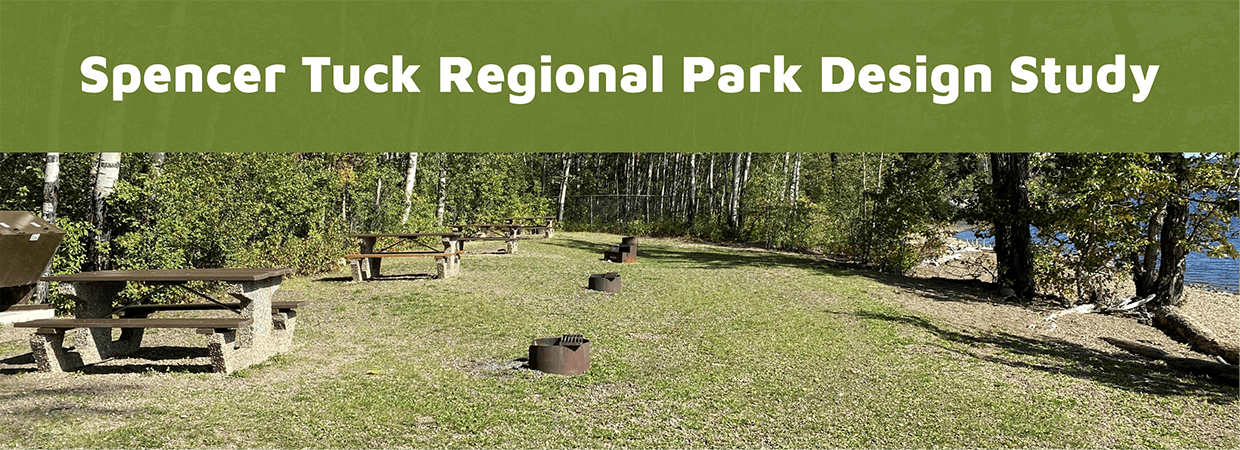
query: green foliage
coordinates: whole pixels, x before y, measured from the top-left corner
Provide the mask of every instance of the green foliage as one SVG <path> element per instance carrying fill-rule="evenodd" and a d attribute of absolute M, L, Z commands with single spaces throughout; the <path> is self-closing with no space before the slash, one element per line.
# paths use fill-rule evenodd
<path fill-rule="evenodd" d="M 445 231 L 450 224 L 494 222 L 505 217 L 555 214 L 565 161 L 572 160 L 569 195 L 595 195 L 590 202 L 610 214 L 592 224 L 575 222 L 568 207 L 566 230 L 597 230 L 643 236 L 681 236 L 802 251 L 822 251 L 885 271 L 904 271 L 941 250 L 945 225 L 963 219 L 975 223 L 992 215 L 984 154 L 773 153 L 731 154 L 422 154 L 406 215 L 405 184 L 408 154 L 366 153 L 312 154 L 172 154 L 157 174 L 150 154 L 125 154 L 116 191 L 108 200 L 106 228 L 114 238 L 102 248 L 117 269 L 263 266 L 287 266 L 308 274 L 332 269 L 355 244 L 346 234 L 367 231 Z M 1097 298 L 1101 286 L 1135 267 L 1142 250 L 1158 244 L 1148 234 L 1148 223 L 1166 200 L 1187 194 L 1193 210 L 1185 243 L 1190 250 L 1235 257 L 1238 251 L 1226 240 L 1237 232 L 1228 226 L 1237 214 L 1236 154 L 1193 156 L 1188 187 L 1176 186 L 1158 158 L 1145 154 L 1051 154 L 1036 156 L 1031 163 L 1031 220 L 1039 230 L 1038 275 L 1048 291 Z M 57 269 L 68 273 L 82 267 L 92 229 L 91 174 L 97 154 L 64 154 L 58 221 L 74 230 L 57 259 Z M 3 208 L 39 210 L 44 155 L 3 154 L 0 167 L 16 175 L 4 180 Z M 733 183 L 741 179 L 736 221 L 729 217 Z M 437 218 L 443 172 L 444 218 Z"/>
<path fill-rule="evenodd" d="M 405 221 L 405 179 L 408 166 L 408 154 L 346 154 L 171 153 L 157 172 L 150 154 L 127 153 L 122 156 L 121 176 L 113 194 L 107 199 L 104 226 L 111 231 L 112 241 L 99 247 L 115 269 L 148 269 L 230 267 L 291 267 L 304 274 L 336 269 L 339 257 L 356 248 L 349 232 L 444 231 L 435 215 L 440 166 L 447 172 L 447 207 L 466 221 L 495 221 L 503 217 L 541 215 L 552 213 L 535 169 L 538 161 L 529 155 L 505 154 L 423 154 Z M 61 160 L 61 187 L 57 223 L 70 232 L 55 259 L 56 273 L 74 273 L 86 267 L 86 244 L 94 238 L 92 199 L 93 170 L 98 154 L 64 154 Z M 42 199 L 42 176 L 45 154 L 0 154 L 0 168 L 14 176 L 4 178 L 0 207 L 38 212 Z M 122 296 L 125 301 L 145 296 L 158 302 L 181 300 L 180 296 L 139 286 L 129 288 Z M 451 214 L 443 224 L 454 223 Z"/>
<path fill-rule="evenodd" d="M 1236 215 L 1229 210 L 1236 204 L 1235 173 L 1238 167 L 1236 154 L 1190 156 L 1188 186 L 1176 186 L 1171 172 L 1155 154 L 1046 154 L 1033 161 L 1039 173 L 1031 187 L 1031 202 L 1038 207 L 1032 214 L 1044 254 L 1063 255 L 1055 258 L 1045 257 L 1039 265 L 1040 281 L 1047 283 L 1044 288 L 1057 294 L 1092 302 L 1114 297 L 1108 290 L 1113 280 L 1126 276 L 1128 271 L 1139 269 L 1147 249 L 1157 252 L 1159 235 L 1150 225 L 1163 213 L 1167 202 L 1188 202 L 1190 206 L 1189 230 L 1181 239 L 1189 251 L 1203 251 L 1214 257 L 1237 257 L 1237 250 L 1228 240 L 1238 231 L 1228 228 Z"/>
<path fill-rule="evenodd" d="M 42 202 L 42 192 L 43 182 L 42 171 L 45 160 L 44 155 L 34 154 L 0 153 L 0 175 L 0 193 L 0 210 L 24 210 L 37 212 Z"/>
<path fill-rule="evenodd" d="M 119 267 L 132 268 L 228 267 L 247 266 L 288 266 L 308 273 L 328 268 L 333 257 L 325 240 L 342 241 L 344 229 L 336 216 L 328 211 L 330 200 L 345 186 L 323 168 L 330 162 L 318 157 L 271 154 L 180 154 L 171 156 L 159 177 L 139 177 L 137 183 L 121 182 L 111 202 L 120 220 L 115 258 Z M 343 249 L 343 242 L 333 247 Z"/>
<path fill-rule="evenodd" d="M 683 235 L 711 241 L 748 242 L 773 248 L 805 251 L 823 250 L 885 271 L 905 271 L 942 248 L 942 226 L 957 219 L 957 207 L 970 193 L 970 182 L 977 178 L 977 156 L 968 154 L 805 154 L 755 153 L 746 158 L 750 165 L 748 180 L 742 183 L 739 227 L 728 226 L 726 205 L 734 169 L 732 157 L 711 158 L 699 155 L 706 168 L 698 167 L 698 176 L 716 176 L 714 191 L 708 188 L 709 180 L 697 179 L 698 214 L 690 215 L 687 208 L 676 209 L 680 191 L 667 198 L 674 206 L 649 219 L 613 223 L 569 224 L 572 229 L 588 229 L 619 233 L 658 236 Z M 578 194 L 618 192 L 638 184 L 637 192 L 663 192 L 663 184 L 687 189 L 680 174 L 666 180 L 647 179 L 641 170 L 617 176 L 607 160 L 630 168 L 644 159 L 651 164 L 648 174 L 655 175 L 662 165 L 686 160 L 659 155 L 642 155 L 631 160 L 620 154 L 587 159 L 578 176 L 585 179 Z M 800 161 L 800 180 L 796 180 L 796 161 Z M 624 177 L 636 177 L 636 182 L 624 181 Z M 713 159 L 717 167 L 708 167 Z"/>
<path fill-rule="evenodd" d="M 820 217 L 814 222 L 822 222 L 828 250 L 882 270 L 903 271 L 910 269 L 921 260 L 938 253 L 943 244 L 943 226 L 955 220 L 958 212 L 952 201 L 963 196 L 969 186 L 966 182 L 977 168 L 973 155 L 908 154 L 879 155 L 840 155 L 835 161 L 825 163 L 821 189 L 810 191 L 812 197 L 822 198 L 821 207 L 813 211 Z"/>
<path fill-rule="evenodd" d="M 68 219 L 59 219 L 55 223 L 65 231 L 65 235 L 54 256 L 51 274 L 56 275 L 70 274 L 78 272 L 86 260 L 86 244 L 94 229 L 87 223 Z M 61 313 L 67 313 L 73 306 L 72 300 L 57 293 L 56 287 L 58 283 L 52 282 L 50 288 L 49 302 Z"/>
<path fill-rule="evenodd" d="M 535 182 L 539 179 L 539 173 L 534 171 L 528 160 L 532 155 L 522 154 L 482 153 L 478 154 L 441 154 L 439 163 L 445 165 L 450 175 L 447 190 L 450 205 L 454 213 L 451 217 L 458 223 L 492 223 L 506 217 L 523 217 L 552 214 L 551 204 Z M 426 169 L 435 170 L 437 165 Z"/>

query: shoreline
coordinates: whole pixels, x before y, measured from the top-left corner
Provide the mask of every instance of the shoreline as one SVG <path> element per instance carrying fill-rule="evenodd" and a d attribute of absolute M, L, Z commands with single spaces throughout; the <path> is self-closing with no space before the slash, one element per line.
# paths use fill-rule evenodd
<path fill-rule="evenodd" d="M 1190 274 L 1186 271 L 1185 276 L 1185 288 L 1191 287 L 1203 291 L 1236 295 L 1240 294 L 1240 274 L 1232 274 L 1237 276 L 1231 280 L 1234 284 L 1225 284 L 1227 280 L 1223 280 L 1223 284 L 1206 281 L 1188 281 Z M 955 237 L 964 232 L 971 232 L 976 229 L 976 225 L 965 222 L 958 222 L 951 225 L 944 231 L 948 233 L 946 241 L 950 243 L 954 241 L 958 243 L 957 247 L 972 248 L 979 248 L 984 251 L 993 251 L 993 246 L 987 246 L 978 239 L 973 242 Z M 949 253 L 962 250 L 952 249 L 949 245 Z M 1223 260 L 1231 258 L 1209 258 L 1213 260 Z M 1200 251 L 1189 255 L 1200 254 Z M 1202 278 L 1211 278 L 1207 275 Z"/>
<path fill-rule="evenodd" d="M 1180 308 L 1183 313 L 1191 317 L 1213 332 L 1221 339 L 1234 342 L 1240 339 L 1240 294 L 1219 289 L 1204 288 L 1199 285 L 1186 283 Z M 995 278 L 995 256 L 993 252 L 972 245 L 963 240 L 948 237 L 949 248 L 958 249 L 934 260 L 925 261 L 907 274 L 911 277 L 924 279 L 937 278 L 965 281 L 972 280 L 993 283 Z M 1116 299 L 1133 296 L 1136 288 L 1131 279 L 1125 279 L 1112 288 Z"/>

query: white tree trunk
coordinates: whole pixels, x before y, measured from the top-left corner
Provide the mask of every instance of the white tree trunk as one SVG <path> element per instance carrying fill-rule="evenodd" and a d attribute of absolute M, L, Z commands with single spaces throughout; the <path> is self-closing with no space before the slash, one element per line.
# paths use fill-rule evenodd
<path fill-rule="evenodd" d="M 671 190 L 670 207 L 672 216 L 678 216 L 683 209 L 680 192 L 682 192 L 680 180 L 680 175 L 682 167 L 682 153 L 675 153 L 674 162 L 672 166 Z"/>
<path fill-rule="evenodd" d="M 741 210 L 740 200 L 744 197 L 749 178 L 751 165 L 752 151 L 744 154 L 745 155 L 740 185 L 736 202 L 736 222 L 738 227 L 742 225 L 743 217 Z"/>
<path fill-rule="evenodd" d="M 697 213 L 697 195 L 696 172 L 696 154 L 690 154 L 689 175 L 690 175 L 689 182 L 689 191 L 688 195 L 690 196 L 689 207 L 689 215 L 691 219 L 695 217 Z"/>
<path fill-rule="evenodd" d="M 715 154 L 711 153 L 709 162 L 707 179 L 708 183 L 708 189 L 711 194 L 709 198 L 708 207 L 712 215 L 715 213 L 715 197 L 714 193 L 717 192 L 715 186 Z"/>
<path fill-rule="evenodd" d="M 46 157 L 43 195 L 44 199 L 42 207 L 42 217 L 47 221 L 54 222 L 56 218 L 56 213 L 58 202 L 58 191 L 60 174 L 59 153 L 48 153 Z"/>
<path fill-rule="evenodd" d="M 162 169 L 164 165 L 166 156 L 165 152 L 156 152 L 152 154 L 152 162 L 150 168 L 150 180 L 154 181 L 158 179 L 162 173 Z M 150 189 L 147 194 L 147 201 L 149 210 L 154 211 L 156 201 L 158 192 L 156 186 L 148 184 L 148 188 Z"/>
<path fill-rule="evenodd" d="M 659 183 L 659 219 L 666 217 L 666 205 L 667 183 L 667 176 L 668 156 L 664 154 L 658 171 Z"/>
<path fill-rule="evenodd" d="M 563 220 L 567 190 L 568 186 L 571 163 L 571 154 L 564 154 L 564 163 L 563 161 L 564 168 L 558 205 L 557 222 L 561 222 Z"/>
<path fill-rule="evenodd" d="M 411 211 L 412 201 L 412 196 L 415 185 L 418 160 L 418 152 L 409 153 L 409 161 L 406 176 L 404 194 L 404 204 L 405 208 L 402 217 L 401 224 L 406 225 Z"/>
<path fill-rule="evenodd" d="M 792 186 L 790 200 L 794 205 L 796 204 L 799 196 L 800 176 L 802 157 L 802 153 L 797 153 L 794 162 L 792 174 Z"/>
<path fill-rule="evenodd" d="M 373 213 L 369 228 L 373 230 L 377 229 L 382 224 L 381 219 L 381 208 L 382 204 L 381 200 L 382 188 L 382 179 L 381 177 L 377 179 L 377 187 L 372 209 Z"/>
<path fill-rule="evenodd" d="M 46 157 L 44 183 L 42 213 L 43 219 L 50 223 L 55 223 L 58 200 L 59 176 L 59 153 L 49 153 Z M 47 302 L 49 291 L 49 283 L 41 280 L 37 285 L 35 294 L 34 303 L 42 304 Z M 43 276 L 51 276 L 52 261 L 50 259 L 43 272 Z"/>
<path fill-rule="evenodd" d="M 115 190 L 116 182 L 119 177 L 121 153 L 115 152 L 108 152 L 106 153 L 101 153 L 97 163 L 96 170 L 97 176 L 93 196 L 96 202 L 105 201 Z M 102 212 L 98 207 L 95 214 Z"/>
<path fill-rule="evenodd" d="M 782 167 L 784 179 L 784 188 L 783 190 L 786 201 L 791 202 L 791 181 L 789 177 L 790 165 L 790 153 L 785 152 Z"/>
<path fill-rule="evenodd" d="M 739 227 L 739 208 L 742 172 L 742 153 L 735 153 L 733 156 L 733 178 L 730 197 L 728 207 L 728 224 L 733 227 Z"/>
<path fill-rule="evenodd" d="M 106 254 L 102 249 L 106 248 L 110 241 L 111 231 L 106 222 L 106 216 L 107 200 L 115 190 L 116 182 L 119 177 L 121 154 L 117 152 L 106 152 L 100 154 L 96 167 L 96 179 L 93 190 L 93 220 L 96 230 L 92 255 L 95 270 L 106 270 L 110 268 Z"/>
<path fill-rule="evenodd" d="M 438 198 L 436 214 L 438 221 L 438 225 L 442 226 L 444 222 L 446 199 L 447 180 L 446 161 L 441 161 L 438 184 Z M 445 153 L 444 158 L 448 157 Z"/>

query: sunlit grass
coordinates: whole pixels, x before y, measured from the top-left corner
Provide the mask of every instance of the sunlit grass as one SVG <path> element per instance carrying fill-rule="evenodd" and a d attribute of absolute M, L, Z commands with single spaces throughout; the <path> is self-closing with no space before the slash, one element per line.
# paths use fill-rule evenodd
<path fill-rule="evenodd" d="M 642 241 L 637 265 L 618 265 L 599 261 L 602 250 L 618 236 L 562 233 L 556 240 L 524 242 L 518 255 L 466 255 L 461 276 L 447 280 L 351 282 L 291 280 L 278 296 L 316 302 L 299 314 L 296 351 L 229 377 L 155 374 L 142 377 L 177 381 L 138 392 L 135 407 L 94 427 L 77 427 L 90 413 L 67 409 L 51 414 L 34 407 L 15 420 L 0 421 L 0 446 L 101 447 L 866 447 L 1236 447 L 1236 431 L 1220 431 L 1237 421 L 1236 390 L 1168 376 L 1160 381 L 1185 385 L 1184 395 L 1156 395 L 1123 375 L 1083 377 L 1045 368 L 1071 366 L 1074 360 L 1036 342 L 951 328 L 934 318 L 918 316 L 883 301 L 892 290 L 862 273 L 828 268 L 806 258 L 654 240 Z M 532 338 L 580 332 L 592 341 L 591 370 L 579 377 L 551 376 L 516 368 Z M 625 292 L 613 295 L 584 290 L 589 274 L 620 271 Z M 429 261 L 384 261 L 385 275 L 434 272 Z M 122 393 L 61 394 L 49 398 L 94 403 Z M 106 376 L 81 376 L 72 383 L 117 383 Z"/>

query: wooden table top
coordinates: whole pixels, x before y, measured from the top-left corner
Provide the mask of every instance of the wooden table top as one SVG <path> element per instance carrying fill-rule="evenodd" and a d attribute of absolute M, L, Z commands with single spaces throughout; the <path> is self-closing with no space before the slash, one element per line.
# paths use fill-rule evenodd
<path fill-rule="evenodd" d="M 42 281 L 81 282 L 136 281 L 147 282 L 170 282 L 205 281 L 239 282 L 256 281 L 292 274 L 294 270 L 290 268 L 214 268 L 210 269 L 184 269 L 104 271 L 85 272 L 74 274 L 43 277 Z"/>
<path fill-rule="evenodd" d="M 401 238 L 424 237 L 460 237 L 463 233 L 450 232 L 452 233 L 370 233 L 350 234 L 349 237 L 376 237 L 396 237 Z"/>

